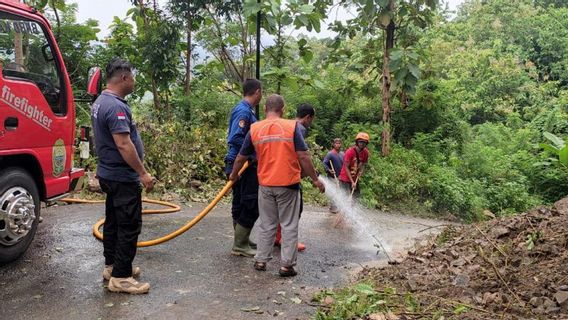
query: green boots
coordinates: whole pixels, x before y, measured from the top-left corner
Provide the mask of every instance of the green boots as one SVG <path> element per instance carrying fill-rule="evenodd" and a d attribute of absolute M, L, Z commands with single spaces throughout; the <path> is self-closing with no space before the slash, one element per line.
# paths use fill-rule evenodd
<path fill-rule="evenodd" d="M 253 257 L 256 253 L 249 243 L 249 238 L 251 231 L 251 229 L 246 228 L 240 225 L 241 224 L 236 224 L 235 227 L 234 242 L 231 254 L 238 256 Z"/>
<path fill-rule="evenodd" d="M 257 248 L 257 244 L 250 239 L 250 234 L 249 236 L 249 240 L 248 240 L 250 248 L 256 250 Z M 236 222 L 233 222 L 233 227 L 234 231 L 237 224 Z"/>

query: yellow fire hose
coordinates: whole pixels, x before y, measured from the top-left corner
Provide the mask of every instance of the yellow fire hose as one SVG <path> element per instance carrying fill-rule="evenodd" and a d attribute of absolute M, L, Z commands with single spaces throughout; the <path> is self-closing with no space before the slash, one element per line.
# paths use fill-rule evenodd
<path fill-rule="evenodd" d="M 222 198 L 233 186 L 234 182 L 229 180 L 207 207 L 202 210 L 199 214 L 180 228 L 162 237 L 137 243 L 137 247 L 145 247 L 157 245 L 168 241 L 186 232 L 196 224 L 212 210 Z M 143 210 L 142 214 L 161 214 L 177 212 L 181 210 L 181 207 L 175 204 L 157 200 L 143 199 L 143 202 L 162 205 L 169 207 L 168 209 L 161 209 Z M 59 201 L 70 203 L 104 203 L 104 200 L 91 200 L 68 198 L 64 198 Z M 102 233 L 99 230 L 106 220 L 101 218 L 93 227 L 93 235 L 98 239 L 102 241 L 103 237 Z M 239 177 L 249 165 L 247 161 L 239 172 Z"/>

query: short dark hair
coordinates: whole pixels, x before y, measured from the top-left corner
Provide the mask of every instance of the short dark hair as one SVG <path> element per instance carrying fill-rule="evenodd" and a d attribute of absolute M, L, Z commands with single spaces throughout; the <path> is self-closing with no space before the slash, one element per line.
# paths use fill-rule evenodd
<path fill-rule="evenodd" d="M 307 103 L 302 103 L 298 105 L 297 110 L 296 117 L 301 119 L 307 116 L 315 116 L 315 111 L 312 105 L 311 105 Z"/>
<path fill-rule="evenodd" d="M 106 67 L 106 77 L 107 81 L 119 73 L 124 71 L 128 72 L 132 72 L 133 67 L 131 63 L 123 59 L 118 57 L 113 57 L 108 63 Z"/>
<path fill-rule="evenodd" d="M 248 96 L 252 95 L 259 89 L 261 89 L 261 83 L 260 81 L 256 79 L 252 79 L 248 78 L 243 83 L 243 96 Z"/>
<path fill-rule="evenodd" d="M 275 94 L 271 94 L 266 100 L 266 109 L 269 111 L 276 112 L 281 111 L 284 107 L 285 104 L 282 96 Z"/>
<path fill-rule="evenodd" d="M 334 138 L 332 141 L 332 145 L 336 143 L 342 143 L 342 140 L 339 138 Z"/>

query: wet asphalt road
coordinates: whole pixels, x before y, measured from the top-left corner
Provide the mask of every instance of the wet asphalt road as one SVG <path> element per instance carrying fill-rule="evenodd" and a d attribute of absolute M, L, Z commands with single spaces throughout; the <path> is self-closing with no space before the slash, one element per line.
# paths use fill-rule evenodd
<path fill-rule="evenodd" d="M 151 282 L 150 294 L 137 296 L 112 293 L 106 290 L 101 274 L 103 266 L 102 245 L 91 234 L 91 227 L 103 214 L 103 205 L 73 205 L 54 206 L 42 211 L 43 221 L 30 248 L 20 260 L 0 268 L 0 318 L 5 319 L 270 319 L 306 319 L 315 313 L 315 308 L 307 304 L 314 293 L 321 289 L 345 284 L 361 266 L 385 263 L 385 254 L 378 254 L 369 235 L 358 232 L 348 221 L 342 228 L 334 228 L 335 216 L 328 213 L 326 208 L 307 207 L 300 222 L 300 240 L 307 245 L 307 250 L 298 257 L 298 276 L 291 279 L 283 279 L 277 276 L 279 248 L 275 248 L 275 259 L 269 263 L 267 272 L 257 272 L 252 267 L 253 259 L 231 256 L 229 252 L 232 242 L 232 227 L 228 205 L 221 205 L 188 232 L 163 245 L 139 249 L 135 263 L 142 268 L 142 280 Z M 366 224 L 381 237 L 393 256 L 411 243 L 415 237 L 424 235 L 418 231 L 441 222 L 365 210 Z M 182 212 L 165 215 L 145 215 L 141 240 L 158 237 L 174 230 L 196 215 L 206 205 L 183 206 Z M 242 311 L 256 307 L 259 313 Z"/>

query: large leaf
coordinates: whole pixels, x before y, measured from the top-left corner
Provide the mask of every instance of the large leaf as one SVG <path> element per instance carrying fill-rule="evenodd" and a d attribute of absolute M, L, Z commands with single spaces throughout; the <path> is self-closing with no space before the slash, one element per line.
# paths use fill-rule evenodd
<path fill-rule="evenodd" d="M 559 149 L 551 145 L 542 143 L 538 145 L 545 150 L 550 152 L 554 154 L 559 154 Z"/>
<path fill-rule="evenodd" d="M 559 137 L 553 134 L 548 132 L 544 132 L 544 137 L 550 141 L 556 148 L 561 149 L 565 146 L 565 142 Z"/>
<path fill-rule="evenodd" d="M 402 57 L 402 51 L 398 49 L 391 49 L 391 51 L 389 53 L 389 58 L 392 60 L 400 60 Z"/>
<path fill-rule="evenodd" d="M 391 72 L 395 72 L 399 69 L 400 69 L 402 64 L 402 60 L 398 59 L 391 59 L 389 63 L 389 70 L 390 68 Z"/>
<path fill-rule="evenodd" d="M 305 4 L 300 6 L 299 9 L 300 12 L 307 15 L 311 14 L 314 10 L 314 6 L 309 4 Z"/>
<path fill-rule="evenodd" d="M 405 81 L 405 79 L 408 73 L 408 70 L 404 68 L 400 69 L 394 73 L 395 77 L 395 80 L 399 83 L 404 83 Z"/>
<path fill-rule="evenodd" d="M 261 9 L 261 4 L 257 3 L 257 1 L 255 0 L 246 0 L 243 5 L 243 13 L 245 17 L 249 17 L 257 14 Z"/>
<path fill-rule="evenodd" d="M 563 164 L 568 165 L 568 147 L 565 147 L 561 149 L 559 153 L 559 159 Z"/>
<path fill-rule="evenodd" d="M 321 30 L 321 18 L 319 14 L 318 13 L 314 13 L 309 16 L 309 19 L 315 31 L 319 33 Z"/>
<path fill-rule="evenodd" d="M 284 84 L 293 91 L 297 91 L 299 88 L 298 82 L 297 79 L 293 78 L 289 77 L 291 78 L 286 78 L 282 80 L 283 84 Z"/>
<path fill-rule="evenodd" d="M 409 70 L 412 75 L 417 79 L 419 79 L 421 74 L 420 70 L 418 66 L 413 64 L 409 64 L 408 67 Z"/>

